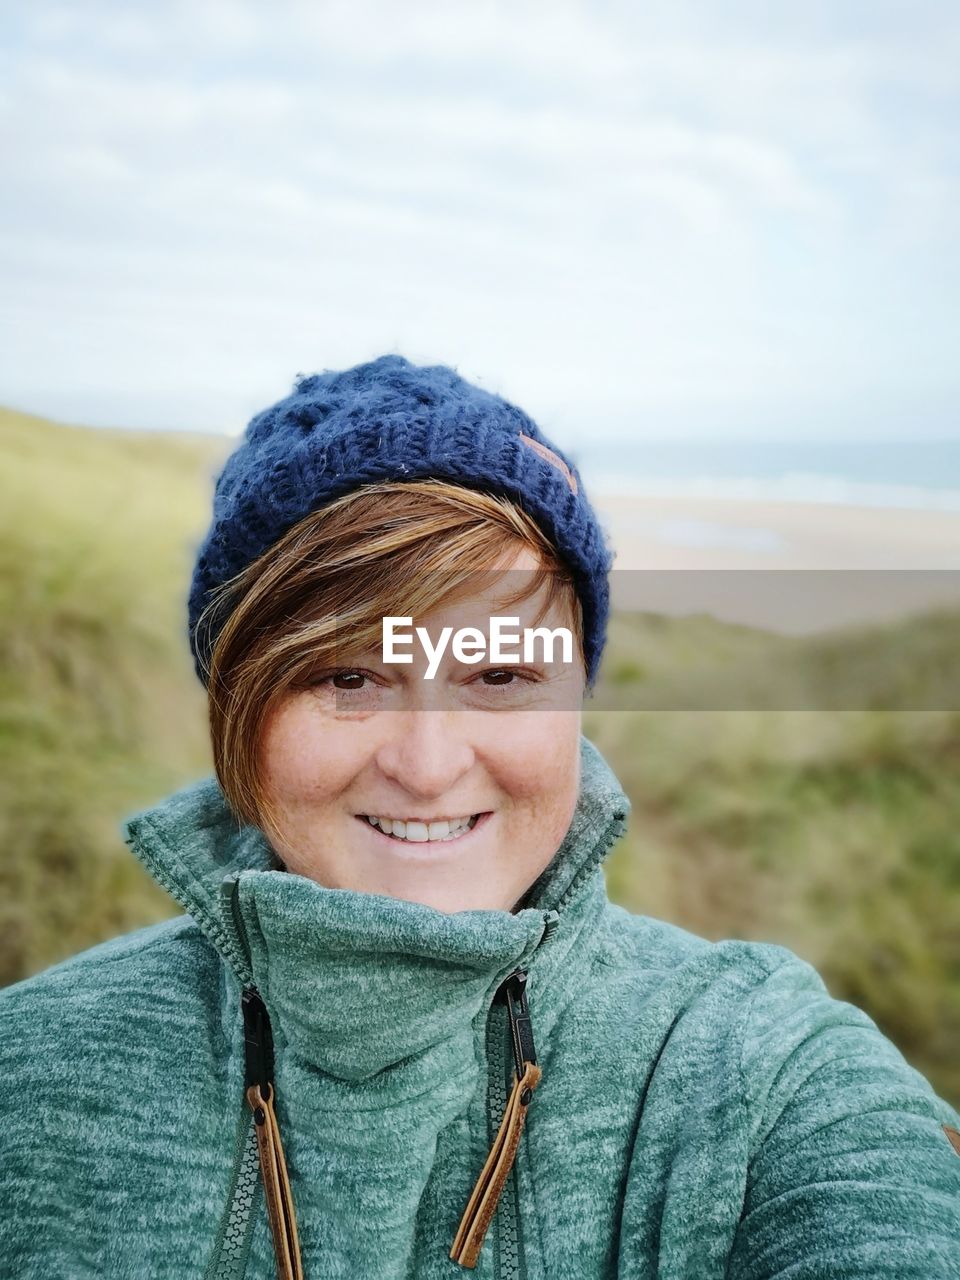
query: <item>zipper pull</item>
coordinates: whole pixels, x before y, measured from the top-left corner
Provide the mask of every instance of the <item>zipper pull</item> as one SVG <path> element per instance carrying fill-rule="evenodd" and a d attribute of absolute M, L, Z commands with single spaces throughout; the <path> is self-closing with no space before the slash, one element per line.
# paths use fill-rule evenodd
<path fill-rule="evenodd" d="M 265 1005 L 256 986 L 250 985 L 243 990 L 241 1000 L 244 1024 L 245 1065 L 245 1089 L 258 1084 L 268 1099 L 271 1093 L 274 1068 L 274 1056 L 271 1024 Z"/>
<path fill-rule="evenodd" d="M 304 1280 L 294 1206 L 279 1129 L 274 1109 L 274 1055 L 272 1029 L 266 1007 L 256 986 L 249 985 L 242 992 L 245 1058 L 245 1095 L 254 1117 L 260 1168 L 276 1260 L 278 1280 Z"/>
<path fill-rule="evenodd" d="M 513 1084 L 496 1137 L 462 1216 L 449 1257 L 470 1270 L 475 1267 L 501 1193 L 514 1162 L 530 1101 L 542 1075 L 541 1069 L 537 1064 L 525 988 L 528 974 L 519 967 L 505 979 L 494 998 L 495 1002 L 506 1003 L 515 1065 Z"/>
<path fill-rule="evenodd" d="M 503 983 L 495 998 L 504 1000 L 507 1005 L 515 1066 L 515 1080 L 523 1077 L 525 1064 L 537 1065 L 532 1032 L 532 1027 L 526 995 L 527 972 L 518 967 Z"/>

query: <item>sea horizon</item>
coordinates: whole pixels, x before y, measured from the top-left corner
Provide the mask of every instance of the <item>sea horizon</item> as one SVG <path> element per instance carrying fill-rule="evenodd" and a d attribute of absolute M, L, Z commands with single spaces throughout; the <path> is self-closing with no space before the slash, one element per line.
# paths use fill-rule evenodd
<path fill-rule="evenodd" d="M 888 440 L 734 439 L 653 438 L 642 440 L 605 440 L 569 450 L 591 494 L 863 506 L 938 511 L 960 511 L 960 439 Z"/>

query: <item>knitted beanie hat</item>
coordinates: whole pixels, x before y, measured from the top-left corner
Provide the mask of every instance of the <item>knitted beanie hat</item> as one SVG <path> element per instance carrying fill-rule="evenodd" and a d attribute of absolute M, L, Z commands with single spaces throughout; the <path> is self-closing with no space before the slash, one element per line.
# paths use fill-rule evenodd
<path fill-rule="evenodd" d="M 297 377 L 292 394 L 254 416 L 216 481 L 212 522 L 198 553 L 189 596 L 189 636 L 197 674 L 202 682 L 224 616 L 198 629 L 198 621 L 212 590 L 242 571 L 299 521 L 344 494 L 370 482 L 436 478 L 512 499 L 537 522 L 571 571 L 582 606 L 588 685 L 595 680 L 605 639 L 609 596 L 607 576 L 613 553 L 574 468 L 522 410 L 500 397 L 469 383 L 448 366 L 417 367 L 401 356 L 390 354 L 344 371 Z"/>

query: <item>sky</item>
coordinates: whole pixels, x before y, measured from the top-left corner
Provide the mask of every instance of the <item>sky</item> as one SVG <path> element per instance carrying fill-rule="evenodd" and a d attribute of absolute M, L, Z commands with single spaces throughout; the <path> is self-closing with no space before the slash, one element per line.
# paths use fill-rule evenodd
<path fill-rule="evenodd" d="M 238 433 L 253 413 L 289 392 L 298 373 L 345 368 L 392 350 L 418 363 L 443 363 L 524 407 L 560 445 L 629 437 L 960 437 L 960 112 L 960 8 L 947 2 L 867 0 L 672 0 L 668 3 L 329 2 L 33 3 L 0 6 L 0 97 L 5 179 L 0 211 L 0 403 L 80 424 Z"/>

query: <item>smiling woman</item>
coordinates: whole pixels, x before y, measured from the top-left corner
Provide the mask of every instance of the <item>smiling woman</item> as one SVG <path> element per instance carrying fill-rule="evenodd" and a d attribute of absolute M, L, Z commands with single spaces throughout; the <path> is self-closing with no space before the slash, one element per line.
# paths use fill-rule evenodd
<path fill-rule="evenodd" d="M 707 940 L 608 901 L 602 863 L 625 828 L 631 806 L 614 774 L 581 730 L 581 702 L 597 677 L 606 631 L 611 553 L 575 470 L 521 410 L 442 367 L 418 368 L 396 355 L 299 381 L 291 395 L 256 416 L 216 483 L 211 526 L 198 554 L 189 601 L 189 640 L 207 693 L 216 772 L 124 823 L 129 847 L 186 913 L 104 944 L 0 993 L 0 1067 L 9 1104 L 0 1135 L 0 1267 L 4 1275 L 226 1280 L 441 1280 L 473 1267 L 492 1280 L 801 1280 L 960 1277 L 960 1118 L 859 1008 L 833 999 L 811 966 L 776 944 Z M 480 661 L 438 638 L 458 631 L 487 637 L 497 616 L 572 631 L 576 650 L 562 660 Z M 430 641 L 401 665 L 383 653 L 383 618 L 414 617 Z"/>
<path fill-rule="evenodd" d="M 332 709 L 340 715 L 364 709 L 400 709 L 413 696 L 423 702 L 432 695 L 420 664 L 389 669 L 382 651 L 383 619 L 403 609 L 422 619 L 465 616 L 464 607 L 486 627 L 499 610 L 520 606 L 533 623 L 559 618 L 576 633 L 577 663 L 540 665 L 537 689 L 549 689 L 552 706 L 578 711 L 584 689 L 583 612 L 571 576 L 532 517 L 506 499 L 436 479 L 369 483 L 310 514 L 237 576 L 211 593 L 212 599 L 197 619 L 197 635 L 226 616 L 211 653 L 207 675 L 212 743 L 217 776 L 236 814 L 254 825 L 270 819 L 271 802 L 263 789 L 258 740 L 281 705 L 320 710 L 322 690 L 338 692 Z M 457 673 L 458 705 L 517 706 L 517 686 L 526 683 L 529 704 L 533 672 L 519 667 L 510 682 L 491 683 L 487 667 L 470 666 Z M 381 675 L 351 689 L 342 671 L 365 660 L 376 663 Z M 450 703 L 450 661 L 441 680 Z M 533 701 L 546 710 L 543 692 Z"/>
<path fill-rule="evenodd" d="M 220 592 L 210 610 L 226 606 L 230 615 L 213 648 L 209 673 L 212 742 L 218 779 L 235 813 L 265 831 L 286 867 L 330 887 L 388 894 L 450 912 L 472 908 L 511 909 L 552 858 L 571 822 L 579 778 L 580 707 L 585 683 L 582 610 L 570 575 L 533 519 L 508 500 L 441 481 L 370 484 L 309 515 Z M 383 620 L 401 608 L 415 611 L 429 634 L 472 629 L 485 633 L 505 609 L 519 609 L 520 626 L 566 626 L 576 637 L 577 659 L 499 667 L 459 661 L 449 648 L 436 673 L 424 647 L 396 667 L 382 650 Z M 510 711 L 509 732 L 498 713 Z"/>

